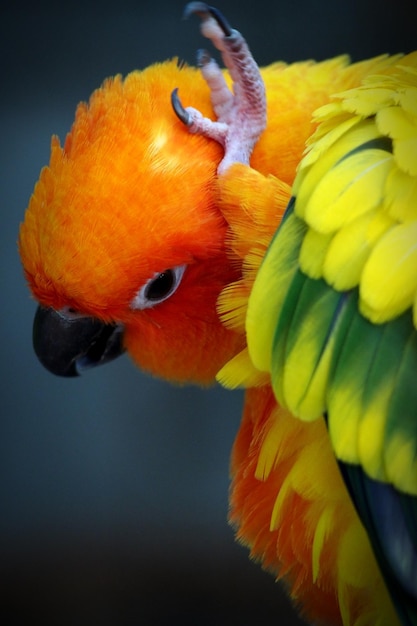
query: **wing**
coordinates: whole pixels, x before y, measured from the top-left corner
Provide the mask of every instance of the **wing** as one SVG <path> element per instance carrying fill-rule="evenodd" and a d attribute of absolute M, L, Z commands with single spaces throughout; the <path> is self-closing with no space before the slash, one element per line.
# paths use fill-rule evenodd
<path fill-rule="evenodd" d="M 258 370 L 270 373 L 277 401 L 306 422 L 325 416 L 332 445 L 353 500 L 366 527 L 381 568 L 404 624 L 417 624 L 417 53 L 412 53 L 378 75 L 367 79 L 359 88 L 344 93 L 317 112 L 319 125 L 299 171 L 287 211 L 258 273 L 250 297 L 246 321 L 249 355 Z"/>

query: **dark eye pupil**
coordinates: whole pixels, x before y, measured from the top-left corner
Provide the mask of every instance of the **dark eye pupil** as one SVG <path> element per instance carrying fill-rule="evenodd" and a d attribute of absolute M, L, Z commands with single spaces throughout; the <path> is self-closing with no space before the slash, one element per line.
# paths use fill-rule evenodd
<path fill-rule="evenodd" d="M 167 296 L 174 286 L 174 275 L 171 270 L 167 270 L 161 273 L 153 280 L 149 284 L 146 289 L 145 295 L 148 300 L 159 300 L 162 298 Z"/>

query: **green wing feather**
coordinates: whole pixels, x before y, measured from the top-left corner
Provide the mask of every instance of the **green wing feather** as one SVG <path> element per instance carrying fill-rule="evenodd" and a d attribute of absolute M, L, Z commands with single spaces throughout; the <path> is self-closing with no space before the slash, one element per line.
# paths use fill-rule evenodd
<path fill-rule="evenodd" d="M 410 205 L 417 196 L 417 109 L 409 95 L 417 91 L 417 53 L 406 57 L 380 77 L 371 77 L 360 87 L 341 95 L 339 101 L 319 111 L 326 133 L 319 127 L 294 184 L 294 196 L 260 269 L 250 297 L 247 318 L 248 349 L 252 360 L 258 369 L 271 372 L 272 382 L 278 401 L 303 420 L 313 420 L 327 412 L 329 430 L 336 456 L 342 461 L 358 464 L 373 478 L 391 483 L 402 492 L 417 495 L 417 312 L 417 206 Z M 336 127 L 342 112 L 345 116 L 343 133 Z"/>
<path fill-rule="evenodd" d="M 249 353 L 256 368 L 269 372 L 277 401 L 306 422 L 325 416 L 332 445 L 347 485 L 372 542 L 381 567 L 404 624 L 417 626 L 417 53 L 413 53 L 382 75 L 369 78 L 361 87 L 341 95 L 339 100 L 317 112 L 322 121 L 294 182 L 293 195 L 282 225 L 278 230 L 259 271 L 249 301 L 246 326 Z"/>

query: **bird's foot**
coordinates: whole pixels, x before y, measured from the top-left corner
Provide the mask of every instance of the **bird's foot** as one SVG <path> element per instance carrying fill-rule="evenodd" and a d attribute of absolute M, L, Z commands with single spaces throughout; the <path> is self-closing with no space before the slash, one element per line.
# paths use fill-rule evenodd
<path fill-rule="evenodd" d="M 239 32 L 231 28 L 225 19 L 218 10 L 202 2 L 190 2 L 185 9 L 185 18 L 196 13 L 201 19 L 201 30 L 203 35 L 208 38 L 221 53 L 223 60 L 233 80 L 233 93 L 229 90 L 221 70 L 215 60 L 205 51 L 200 51 L 198 55 L 198 63 L 210 89 L 212 105 L 217 118 L 216 122 L 205 117 L 193 107 L 183 107 L 176 88 L 172 94 L 172 103 L 175 113 L 188 128 L 190 132 L 203 135 L 216 141 L 224 147 L 224 157 L 218 167 L 218 174 L 225 172 L 229 166 L 236 162 L 248 164 L 254 147 L 266 125 L 266 101 L 264 85 L 257 65 L 250 52 L 245 40 Z"/>

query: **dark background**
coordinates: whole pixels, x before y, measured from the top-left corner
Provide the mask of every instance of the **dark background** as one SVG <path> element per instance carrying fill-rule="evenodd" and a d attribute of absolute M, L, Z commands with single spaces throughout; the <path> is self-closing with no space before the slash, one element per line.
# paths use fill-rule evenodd
<path fill-rule="evenodd" d="M 193 64 L 196 49 L 207 44 L 200 37 L 197 20 L 181 21 L 182 2 L 99 1 L 3 3 L 0 12 L 0 98 L 1 332 L 0 541 L 1 609 L 7 616 L 7 625 L 36 622 L 61 626 L 194 625 L 298 624 L 298 620 L 272 578 L 248 560 L 247 551 L 234 543 L 232 530 L 226 524 L 229 452 L 238 426 L 243 396 L 218 389 L 174 388 L 144 376 L 125 358 L 76 380 L 59 380 L 40 368 L 31 350 L 31 326 L 35 306 L 28 295 L 15 248 L 18 225 L 42 165 L 48 162 L 51 133 L 64 137 L 71 124 L 77 101 L 87 98 L 106 76 L 129 71 L 176 55 Z M 321 59 L 348 51 L 354 60 L 385 52 L 409 52 L 415 45 L 415 4 L 401 0 L 394 2 L 319 0 L 236 2 L 224 0 L 218 6 L 247 39 L 258 62 L 264 65 L 275 60 Z"/>

